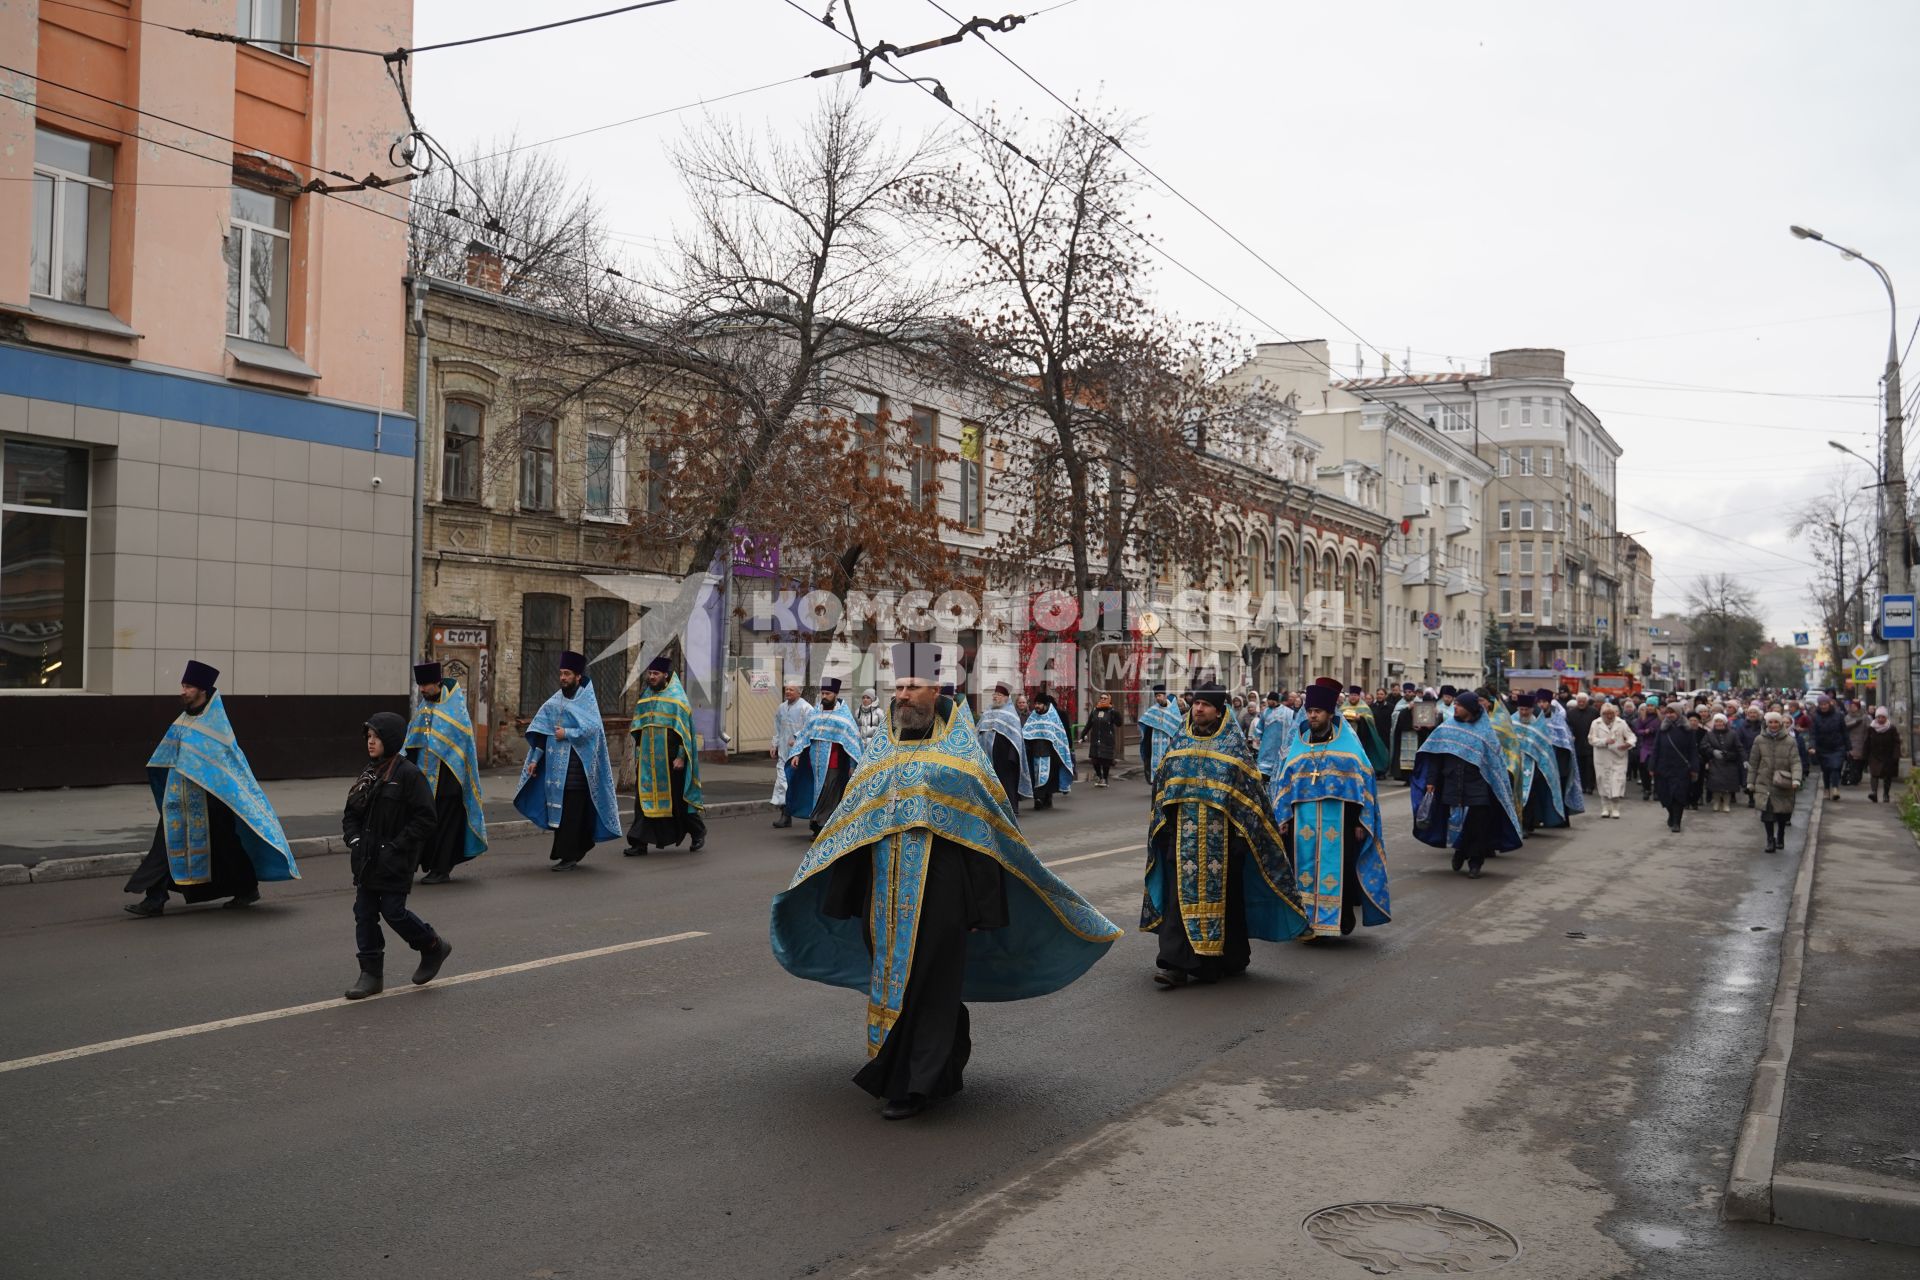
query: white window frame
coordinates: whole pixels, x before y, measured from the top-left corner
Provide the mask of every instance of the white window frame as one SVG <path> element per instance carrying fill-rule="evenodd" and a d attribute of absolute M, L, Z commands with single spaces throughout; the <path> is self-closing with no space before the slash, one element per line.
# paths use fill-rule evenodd
<path fill-rule="evenodd" d="M 1519 526 L 1521 530 L 1529 531 L 1535 529 L 1535 504 L 1531 502 L 1522 502 L 1519 509 Z"/>
<path fill-rule="evenodd" d="M 1532 425 L 1533 417 L 1533 397 L 1523 395 L 1520 399 L 1520 425 L 1524 427 Z"/>
<path fill-rule="evenodd" d="M 227 336 L 275 347 L 288 347 L 288 332 L 291 327 L 291 295 L 293 290 L 292 237 L 291 227 L 294 214 L 293 202 L 289 197 L 235 183 L 238 188 L 265 198 L 286 203 L 289 228 L 285 230 L 257 223 L 230 213 L 230 235 L 241 235 L 241 248 L 237 268 L 240 286 L 240 299 L 237 324 L 245 329 L 250 313 L 250 292 L 253 280 L 251 266 L 255 237 L 265 236 L 280 240 L 287 257 L 286 289 L 289 296 L 281 300 L 279 321 L 282 331 L 277 342 L 271 337 L 257 338 L 245 333 L 229 332 Z M 273 308 L 269 299 L 268 312 L 272 314 Z"/>
<path fill-rule="evenodd" d="M 1546 446 L 1542 449 L 1540 461 L 1540 474 L 1544 477 L 1551 477 L 1554 472 L 1554 459 L 1555 449 L 1551 446 Z"/>
<path fill-rule="evenodd" d="M 1498 451 L 1499 475 L 1504 478 L 1510 477 L 1512 473 L 1512 456 L 1510 450 L 1501 447 Z"/>
<path fill-rule="evenodd" d="M 616 428 L 610 429 L 597 424 L 589 424 L 586 435 L 586 446 L 583 454 L 582 497 L 582 519 L 586 521 L 617 524 L 627 522 L 626 497 L 626 463 L 627 449 L 625 435 Z M 593 481 L 593 448 L 596 440 L 609 441 L 607 486 L 608 500 L 605 508 L 596 510 L 591 504 L 591 488 Z"/>
<path fill-rule="evenodd" d="M 1509 615 L 1513 613 L 1513 592 L 1511 575 L 1503 573 L 1498 576 L 1498 612 Z"/>
<path fill-rule="evenodd" d="M 1530 477 L 1534 474 L 1533 455 L 1533 448 L 1529 446 L 1520 446 L 1519 451 L 1519 474 L 1523 477 Z"/>
<path fill-rule="evenodd" d="M 235 34 L 251 47 L 277 53 L 289 57 L 296 57 L 298 48 L 299 6 L 298 0 L 238 0 L 236 7 Z M 278 37 L 256 37 L 253 33 L 262 28 L 262 15 L 278 9 L 285 22 L 285 29 Z"/>
<path fill-rule="evenodd" d="M 1555 502 L 1548 502 L 1542 505 L 1542 523 L 1541 527 L 1543 531 L 1551 531 L 1555 528 L 1554 515 Z"/>
<path fill-rule="evenodd" d="M 52 206 L 48 248 L 49 278 L 46 293 L 34 288 L 30 277 L 30 294 L 69 304 L 106 310 L 111 278 L 111 231 L 113 182 L 74 172 L 36 158 L 31 168 L 35 180 L 44 178 L 52 184 Z M 81 245 L 84 260 L 82 301 L 62 298 L 60 291 L 66 256 L 65 215 L 70 186 L 73 182 L 106 193 L 106 262 L 100 264 L 99 302 L 86 300 L 94 295 L 94 265 L 90 260 L 90 243 Z M 36 124 L 36 152 L 39 133 L 43 132 L 90 147 L 101 146 L 107 151 L 109 168 L 118 160 L 114 147 L 93 139 Z"/>
<path fill-rule="evenodd" d="M 1500 428 L 1506 428 L 1510 426 L 1511 398 L 1502 398 L 1498 401 L 1499 423 Z"/>
<path fill-rule="evenodd" d="M 1499 530 L 1506 531 L 1513 529 L 1513 504 L 1509 502 L 1500 502 L 1498 524 Z"/>

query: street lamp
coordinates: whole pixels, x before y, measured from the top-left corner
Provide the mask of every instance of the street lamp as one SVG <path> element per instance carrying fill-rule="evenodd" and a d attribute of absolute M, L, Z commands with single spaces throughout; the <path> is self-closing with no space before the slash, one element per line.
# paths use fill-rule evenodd
<path fill-rule="evenodd" d="M 1880 558 L 1879 581 L 1882 600 L 1894 589 L 1904 593 L 1912 589 L 1911 570 L 1908 557 L 1906 483 L 1903 452 L 1897 298 L 1890 276 L 1882 266 L 1859 251 L 1827 240 L 1820 232 L 1796 225 L 1789 229 L 1796 238 L 1828 244 L 1845 258 L 1861 260 L 1873 269 L 1887 291 L 1890 307 L 1890 332 L 1884 383 L 1886 401 L 1885 434 L 1882 450 L 1885 465 L 1880 471 L 1885 504 L 1882 526 L 1883 552 Z M 1913 750 L 1911 641 L 1888 641 L 1889 700 L 1905 727 Z M 1853 453 L 1834 442 L 1829 443 L 1845 452 Z"/>

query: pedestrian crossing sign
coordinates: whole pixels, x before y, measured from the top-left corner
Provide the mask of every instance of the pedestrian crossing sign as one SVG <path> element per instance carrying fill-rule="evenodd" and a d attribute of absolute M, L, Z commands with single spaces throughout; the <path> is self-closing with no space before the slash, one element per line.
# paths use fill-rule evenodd
<path fill-rule="evenodd" d="M 1868 665 L 1857 665 L 1852 668 L 1851 675 L 1851 682 L 1857 685 L 1872 684 L 1876 682 L 1876 668 Z"/>

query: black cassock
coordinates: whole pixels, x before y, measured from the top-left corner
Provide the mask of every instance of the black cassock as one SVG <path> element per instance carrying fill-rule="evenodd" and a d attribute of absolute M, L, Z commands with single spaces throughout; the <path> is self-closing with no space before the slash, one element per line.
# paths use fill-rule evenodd
<path fill-rule="evenodd" d="M 1220 956 L 1202 956 L 1195 951 L 1185 929 L 1179 892 L 1179 858 L 1172 855 L 1173 839 L 1165 840 L 1167 855 L 1161 859 L 1163 916 L 1158 932 L 1157 969 L 1186 972 L 1190 977 L 1206 982 L 1243 973 L 1250 965 L 1251 951 L 1245 916 L 1245 876 L 1249 873 L 1246 839 L 1236 832 L 1229 837 L 1229 858 L 1224 906 L 1224 938 Z"/>
<path fill-rule="evenodd" d="M 1575 708 L 1566 712 L 1566 721 L 1573 738 L 1583 793 L 1592 794 L 1596 791 L 1594 751 L 1589 736 L 1592 725 L 1599 717 L 1598 709 L 1590 708 L 1584 710 Z"/>
<path fill-rule="evenodd" d="M 421 871 L 441 876 L 450 873 L 463 859 L 467 830 L 467 817 L 463 787 L 454 769 L 442 762 L 435 789 L 436 822 L 434 829 L 422 846 L 419 865 Z M 420 748 L 407 754 L 417 765 Z"/>
<path fill-rule="evenodd" d="M 1362 815 L 1360 805 L 1349 802 L 1342 805 L 1344 826 L 1342 846 L 1343 852 L 1341 933 L 1350 935 L 1356 927 L 1357 913 L 1365 899 L 1357 866 L 1357 860 L 1362 842 Z M 1294 866 L 1294 829 L 1290 823 L 1282 832 L 1282 842 Z"/>
<path fill-rule="evenodd" d="M 554 832 L 549 856 L 551 861 L 579 861 L 595 844 L 596 817 L 595 808 L 586 773 L 578 751 L 570 753 L 568 773 L 564 790 L 562 816 Z"/>
<path fill-rule="evenodd" d="M 1021 757 L 1019 750 L 1003 735 L 994 732 L 992 736 L 991 762 L 994 773 L 1013 811 L 1017 815 L 1020 803 Z"/>
<path fill-rule="evenodd" d="M 829 764 L 824 778 L 819 781 L 809 822 L 811 831 L 817 834 L 831 818 L 842 798 L 852 771 L 852 760 L 844 748 L 837 744 L 829 744 Z"/>
<path fill-rule="evenodd" d="M 854 1076 L 854 1082 L 874 1096 L 892 1102 L 949 1097 L 961 1089 L 963 1072 L 971 1053 L 969 1015 L 962 1001 L 969 931 L 1004 927 L 1008 922 L 1008 906 L 1002 869 L 994 859 L 936 836 L 932 843 L 924 881 L 908 983 L 902 995 L 901 1011 L 878 1053 Z M 842 857 L 832 867 L 822 910 L 829 917 L 863 920 L 863 932 L 869 931 L 874 848 L 869 846 Z"/>
<path fill-rule="evenodd" d="M 219 799 L 209 792 L 206 797 L 210 851 L 210 881 L 200 884 L 178 885 L 171 878 L 163 822 L 158 823 L 150 849 L 124 886 L 124 892 L 144 894 L 155 888 L 178 894 L 189 904 L 227 897 L 248 897 L 258 894 L 257 873 L 238 836 L 238 817 Z"/>
<path fill-rule="evenodd" d="M 1053 796 L 1058 793 L 1061 774 L 1061 764 L 1058 756 L 1051 744 L 1039 739 L 1028 739 L 1026 747 L 1030 775 L 1034 780 L 1032 785 L 1035 808 L 1051 808 Z M 1039 780 L 1039 763 L 1043 760 L 1052 762 L 1044 782 Z"/>
<path fill-rule="evenodd" d="M 689 834 L 697 841 L 705 839 L 706 829 L 702 815 L 690 809 L 685 794 L 685 768 L 671 771 L 672 812 L 664 817 L 647 816 L 636 801 L 634 818 L 627 833 L 629 848 L 645 851 L 650 845 L 666 848 L 678 845 Z M 668 761 L 678 758 L 683 754 L 683 743 L 677 732 L 668 729 Z"/>

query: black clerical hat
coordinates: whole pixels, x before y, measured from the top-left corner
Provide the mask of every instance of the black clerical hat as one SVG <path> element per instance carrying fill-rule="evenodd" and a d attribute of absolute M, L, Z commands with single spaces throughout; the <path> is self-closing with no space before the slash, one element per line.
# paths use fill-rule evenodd
<path fill-rule="evenodd" d="M 442 665 L 436 661 L 415 664 L 413 668 L 414 682 L 418 687 L 441 682 L 443 678 Z"/>
<path fill-rule="evenodd" d="M 572 651 L 564 651 L 560 658 L 559 665 L 560 671 L 568 671 L 584 675 L 586 671 L 587 663 L 583 654 Z"/>
<path fill-rule="evenodd" d="M 215 688 L 220 674 L 219 670 L 196 660 L 189 660 L 179 683 L 203 690 L 210 691 Z"/>

